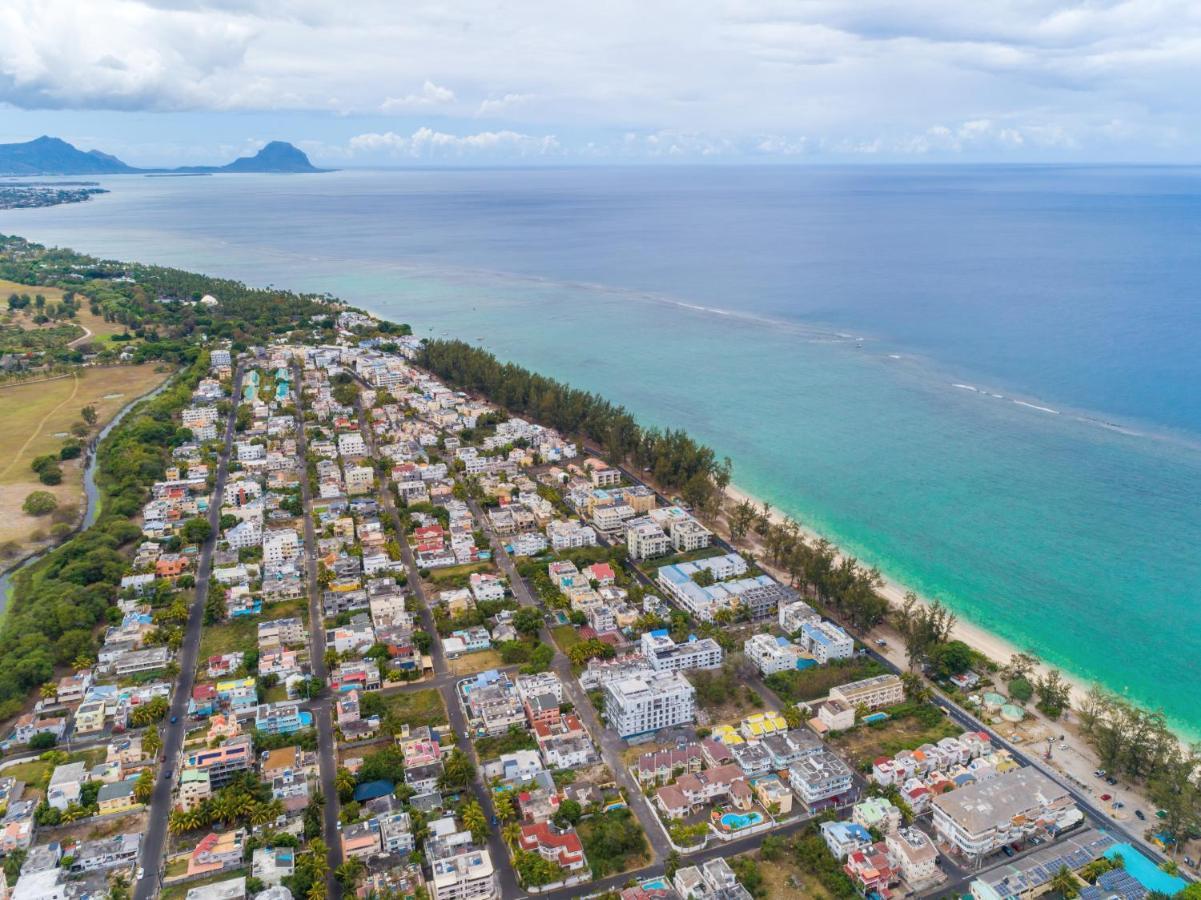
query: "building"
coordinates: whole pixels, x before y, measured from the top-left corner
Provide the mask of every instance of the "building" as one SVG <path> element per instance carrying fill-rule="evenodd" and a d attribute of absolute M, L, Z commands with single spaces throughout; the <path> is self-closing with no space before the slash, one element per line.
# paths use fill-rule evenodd
<path fill-rule="evenodd" d="M 608 723 L 621 737 L 626 738 L 693 721 L 695 717 L 695 688 L 677 672 L 656 672 L 646 677 L 633 676 L 612 681 L 604 684 L 605 710 Z"/>
<path fill-rule="evenodd" d="M 905 827 L 886 834 L 885 843 L 890 855 L 896 863 L 903 880 L 912 886 L 932 880 L 940 875 L 937 864 L 938 852 L 929 836 L 917 828 Z"/>
<path fill-rule="evenodd" d="M 652 518 L 640 517 L 626 521 L 626 541 L 631 558 L 638 560 L 649 559 L 667 554 L 672 547 L 668 536 Z"/>
<path fill-rule="evenodd" d="M 81 843 L 74 852 L 70 869 L 72 873 L 90 872 L 131 865 L 136 862 L 141 849 L 142 837 L 141 833 L 124 833 L 105 838 Z"/>
<path fill-rule="evenodd" d="M 252 740 L 249 735 L 239 735 L 214 748 L 206 748 L 192 751 L 184 755 L 183 767 L 202 770 L 208 773 L 212 789 L 218 789 L 230 781 L 236 773 L 250 768 L 254 762 Z"/>
<path fill-rule="evenodd" d="M 684 644 L 676 644 L 664 628 L 645 633 L 640 637 L 641 653 L 656 671 L 683 671 L 691 669 L 715 669 L 721 667 L 724 655 L 721 646 L 712 638 L 696 639 L 694 635 Z"/>
<path fill-rule="evenodd" d="M 830 698 L 840 700 L 853 708 L 863 706 L 870 710 L 874 710 L 896 705 L 904 701 L 904 686 L 899 676 L 890 673 L 876 676 L 832 688 L 829 693 Z"/>
<path fill-rule="evenodd" d="M 544 859 L 557 865 L 566 873 L 577 872 L 585 867 L 586 861 L 581 841 L 573 827 L 562 831 L 548 822 L 543 821 L 522 825 L 519 845 L 524 851 L 536 853 Z"/>
<path fill-rule="evenodd" d="M 365 859 L 380 853 L 382 849 L 380 822 L 376 819 L 372 818 L 367 820 L 349 824 L 342 830 L 342 843 L 343 857 L 347 860 L 353 858 Z"/>
<path fill-rule="evenodd" d="M 855 804 L 852 810 L 852 821 L 868 829 L 874 828 L 884 834 L 889 834 L 899 828 L 901 823 L 901 811 L 887 799 L 880 797 L 868 797 Z"/>
<path fill-rule="evenodd" d="M 800 643 L 809 654 L 821 665 L 833 660 L 850 658 L 854 651 L 854 641 L 842 628 L 832 623 L 818 620 L 805 623 L 801 629 Z"/>
<path fill-rule="evenodd" d="M 802 758 L 789 768 L 789 784 L 800 800 L 811 810 L 829 805 L 834 800 L 850 792 L 852 785 L 852 772 L 842 759 L 826 750 Z"/>
<path fill-rule="evenodd" d="M 261 704 L 257 707 L 255 715 L 255 730 L 268 734 L 291 734 L 311 724 L 311 714 L 301 710 L 298 702 L 281 702 L 273 704 Z"/>
<path fill-rule="evenodd" d="M 801 647 L 793 643 L 786 638 L 762 633 L 753 635 L 744 642 L 744 654 L 765 676 L 781 672 L 804 668 L 813 665 L 814 661 L 805 654 Z"/>
<path fill-rule="evenodd" d="M 798 600 L 796 602 L 780 605 L 778 609 L 778 624 L 783 631 L 790 635 L 796 634 L 808 622 L 820 621 L 821 616 L 806 603 Z"/>
<path fill-rule="evenodd" d="M 295 849 L 288 847 L 262 847 L 255 849 L 252 858 L 252 876 L 267 885 L 279 885 L 283 879 L 292 875 L 295 869 Z"/>
<path fill-rule="evenodd" d="M 970 862 L 977 863 L 1006 844 L 1022 841 L 1039 832 L 1053 833 L 1080 820 L 1080 814 L 1068 792 L 1032 766 L 1010 770 L 985 781 L 967 785 L 933 799 L 933 827 L 939 839 L 949 845 Z"/>
<path fill-rule="evenodd" d="M 829 821 L 820 824 L 820 832 L 831 853 L 839 860 L 843 861 L 854 851 L 863 849 L 872 845 L 873 839 L 868 830 L 855 822 Z"/>
<path fill-rule="evenodd" d="M 487 847 L 476 847 L 469 832 L 458 831 L 452 819 L 447 818 L 430 823 L 431 835 L 425 843 L 425 851 L 431 873 L 428 885 L 431 900 L 490 900 L 499 896 L 496 874 Z"/>
<path fill-rule="evenodd" d="M 101 786 L 97 795 L 98 815 L 105 815 L 123 812 L 133 809 L 138 804 L 134 796 L 134 787 L 132 782 L 126 781 L 118 781 L 113 783 L 108 783 Z"/>

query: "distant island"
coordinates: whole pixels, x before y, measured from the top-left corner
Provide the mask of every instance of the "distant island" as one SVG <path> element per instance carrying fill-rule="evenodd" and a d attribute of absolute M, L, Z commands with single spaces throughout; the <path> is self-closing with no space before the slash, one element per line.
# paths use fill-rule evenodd
<path fill-rule="evenodd" d="M 174 168 L 140 168 L 131 166 L 116 157 L 98 150 L 84 151 L 57 137 L 43 136 L 27 142 L 0 145 L 0 175 L 22 176 L 74 175 L 165 174 L 264 173 L 297 174 L 331 171 L 313 166 L 305 153 L 290 143 L 279 141 L 269 142 L 253 156 L 241 157 L 223 166 L 190 166 Z"/>
<path fill-rule="evenodd" d="M 99 187 L 92 182 L 78 183 L 0 183 L 0 210 L 36 208 L 88 201 L 96 194 L 109 193 L 106 189 Z"/>

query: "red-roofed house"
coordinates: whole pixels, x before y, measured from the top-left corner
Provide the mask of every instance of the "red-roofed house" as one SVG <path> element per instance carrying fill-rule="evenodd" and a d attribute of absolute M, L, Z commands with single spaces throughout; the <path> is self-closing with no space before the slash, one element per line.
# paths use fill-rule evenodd
<path fill-rule="evenodd" d="M 583 573 L 591 580 L 598 582 L 602 586 L 607 586 L 615 583 L 615 573 L 612 567 L 609 563 L 597 563 L 587 567 Z"/>
<path fill-rule="evenodd" d="M 537 853 L 544 859 L 557 864 L 565 871 L 575 871 L 584 868 L 586 862 L 581 841 L 574 829 L 560 831 L 548 822 L 538 822 L 521 826 L 520 846 L 524 850 Z"/>
<path fill-rule="evenodd" d="M 886 900 L 892 893 L 887 889 L 898 881 L 898 874 L 889 857 L 884 842 L 879 842 L 868 848 L 851 852 L 844 867 L 846 873 L 860 888 L 864 895 L 877 894 Z"/>

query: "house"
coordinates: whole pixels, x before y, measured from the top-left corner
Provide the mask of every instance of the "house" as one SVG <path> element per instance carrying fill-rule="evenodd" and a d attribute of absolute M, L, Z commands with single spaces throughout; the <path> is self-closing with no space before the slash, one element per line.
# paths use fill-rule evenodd
<path fill-rule="evenodd" d="M 833 623 L 819 620 L 806 622 L 802 626 L 799 641 L 806 651 L 821 665 L 836 659 L 846 659 L 851 657 L 854 651 L 854 641 L 843 629 Z"/>
<path fill-rule="evenodd" d="M 640 785 L 665 784 L 684 774 L 699 772 L 704 766 L 704 758 L 699 744 L 691 743 L 674 748 L 643 754 L 633 767 L 633 772 Z"/>
<path fill-rule="evenodd" d="M 519 844 L 522 849 L 528 852 L 536 853 L 544 859 L 557 865 L 565 872 L 575 872 L 583 869 L 586 864 L 582 843 L 574 828 L 560 830 L 551 823 L 543 821 L 521 825 Z"/>
<path fill-rule="evenodd" d="M 260 847 L 255 850 L 252 857 L 252 876 L 267 885 L 279 885 L 283 879 L 291 876 L 295 869 L 295 849 L 288 847 Z"/>
<path fill-rule="evenodd" d="M 834 856 L 841 861 L 845 860 L 853 851 L 872 846 L 873 838 L 867 829 L 858 824 L 851 822 L 828 821 L 821 824 L 820 831 L 823 839 Z"/>
<path fill-rule="evenodd" d="M 884 834 L 890 834 L 900 827 L 901 821 L 901 811 L 887 799 L 880 797 L 868 797 L 855 804 L 852 810 L 852 821 L 867 829 L 875 829 Z"/>
<path fill-rule="evenodd" d="M 113 783 L 108 783 L 101 786 L 97 796 L 98 814 L 103 815 L 124 812 L 132 809 L 139 805 L 134 796 L 134 787 L 132 782 L 126 781 L 118 781 Z"/>
<path fill-rule="evenodd" d="M 791 813 L 793 802 L 793 794 L 790 788 L 774 772 L 761 777 L 752 779 L 750 785 L 753 792 L 760 804 L 774 816 L 786 816 Z"/>
<path fill-rule="evenodd" d="M 241 865 L 244 853 L 245 830 L 238 829 L 233 831 L 218 833 L 210 833 L 200 840 L 190 855 L 187 872 L 189 877 L 204 874 L 209 874 Z"/>
<path fill-rule="evenodd" d="M 204 770 L 192 768 L 186 768 L 180 773 L 178 791 L 175 805 L 175 809 L 188 810 L 195 809 L 212 796 L 212 790 L 210 774 Z"/>
<path fill-rule="evenodd" d="M 898 873 L 883 841 L 864 848 L 855 850 L 848 855 L 844 869 L 845 873 L 856 885 L 864 896 L 885 896 L 889 894 L 888 888 L 897 882 Z"/>
<path fill-rule="evenodd" d="M 70 867 L 70 872 L 75 874 L 128 866 L 135 864 L 141 849 L 142 837 L 141 833 L 124 833 L 101 839 L 82 842 L 76 847 Z"/>
<path fill-rule="evenodd" d="M 430 867 L 431 875 L 427 885 L 431 900 L 488 900 L 499 895 L 495 870 L 487 847 L 477 847 L 469 832 L 458 831 L 452 818 L 447 817 L 430 823 L 431 836 L 427 839 L 424 850 Z"/>
<path fill-rule="evenodd" d="M 344 859 L 358 858 L 363 859 L 379 854 L 382 850 L 380 821 L 373 818 L 368 820 L 351 824 L 345 827 L 342 832 L 342 846 Z"/>
<path fill-rule="evenodd" d="M 309 726 L 312 721 L 312 715 L 300 709 L 299 702 L 288 701 L 272 704 L 262 704 L 258 706 L 255 715 L 255 730 L 269 734 L 290 734 Z"/>
<path fill-rule="evenodd" d="M 65 811 L 69 805 L 79 803 L 81 792 L 82 784 L 88 780 L 85 762 L 76 762 L 57 766 L 52 773 L 46 792 L 45 800 L 48 805 L 60 811 Z"/>

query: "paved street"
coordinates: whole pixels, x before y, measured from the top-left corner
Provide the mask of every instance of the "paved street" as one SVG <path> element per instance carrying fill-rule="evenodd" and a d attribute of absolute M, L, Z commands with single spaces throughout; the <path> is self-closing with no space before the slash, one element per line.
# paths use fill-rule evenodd
<path fill-rule="evenodd" d="M 304 515 L 304 555 L 309 602 L 309 624 L 312 674 L 324 685 L 329 682 L 324 656 L 326 648 L 321 593 L 317 578 L 316 541 L 314 530 L 311 490 L 306 469 L 307 441 L 304 431 L 302 378 L 300 368 L 297 364 L 293 368 L 296 390 L 297 448 Z M 319 764 L 319 782 L 325 802 L 323 813 L 323 831 L 328 849 L 328 896 L 333 900 L 342 896 L 342 887 L 334 876 L 334 870 L 342 863 L 341 836 L 339 818 L 339 799 L 336 787 L 337 755 L 331 715 L 332 703 L 326 690 L 310 706 L 316 726 Z"/>
<path fill-rule="evenodd" d="M 419 602 L 419 613 L 423 630 L 432 637 L 431 654 L 435 675 L 433 685 L 440 691 L 458 747 L 469 756 L 478 769 L 480 763 L 469 735 L 469 726 L 455 689 L 456 678 L 450 673 L 434 623 L 428 600 L 411 549 L 408 545 L 396 506 L 387 470 L 381 472 L 377 495 L 394 526 L 406 569 L 408 586 Z M 487 843 L 493 864 L 497 872 L 502 898 L 517 897 L 522 894 L 509 858 L 508 850 L 498 830 L 494 827 L 490 832 Z M 495 815 L 495 810 L 480 773 L 473 781 L 470 789 L 490 822 Z M 378 458 L 374 433 L 369 426 L 362 403 L 357 403 L 361 431 L 373 458 Z M 420 687 L 431 687 L 430 682 Z"/>
<path fill-rule="evenodd" d="M 173 784 L 187 726 L 187 706 L 192 693 L 211 574 L 213 552 L 220 533 L 219 520 L 224 488 L 228 473 L 228 462 L 233 440 L 235 403 L 226 421 L 223 452 L 220 459 L 208 517 L 212 533 L 201 549 L 197 567 L 195 591 L 189 614 L 184 640 L 177 657 L 180 669 L 167 720 L 163 727 L 163 759 L 162 768 L 151 799 L 142 849 L 143 876 L 133 887 L 134 900 L 150 900 L 158 890 L 163 866 Z M 240 366 L 235 373 L 232 390 L 235 398 L 240 394 L 243 371 Z"/>

